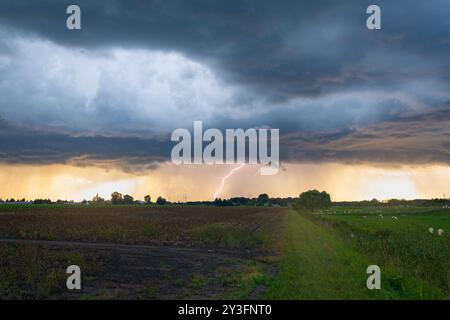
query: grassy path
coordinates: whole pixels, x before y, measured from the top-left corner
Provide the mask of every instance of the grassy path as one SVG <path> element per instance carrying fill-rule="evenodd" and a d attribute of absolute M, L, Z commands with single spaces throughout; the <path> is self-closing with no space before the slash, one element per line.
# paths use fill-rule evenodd
<path fill-rule="evenodd" d="M 292 210 L 288 213 L 283 250 L 278 275 L 270 281 L 265 297 L 269 299 L 379 299 L 436 298 L 433 291 L 425 288 L 423 284 L 399 274 L 387 267 L 380 266 L 382 271 L 382 290 L 368 290 L 366 286 L 367 275 L 366 270 L 369 265 L 377 263 L 354 249 L 335 233 L 321 227 Z"/>

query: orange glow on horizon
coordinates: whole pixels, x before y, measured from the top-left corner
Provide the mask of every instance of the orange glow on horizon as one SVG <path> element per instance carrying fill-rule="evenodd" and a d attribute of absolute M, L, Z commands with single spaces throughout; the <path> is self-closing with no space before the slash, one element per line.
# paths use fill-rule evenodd
<path fill-rule="evenodd" d="M 97 193 L 108 200 L 113 191 L 129 194 L 138 199 L 143 199 L 146 194 L 150 194 L 154 200 L 160 195 L 172 201 L 195 200 L 210 200 L 212 196 L 220 187 L 222 178 L 229 173 L 231 167 L 227 165 L 177 166 L 170 163 L 163 163 L 157 168 L 138 175 L 124 172 L 116 168 L 107 169 L 95 167 L 80 167 L 69 165 L 45 165 L 41 166 L 9 165 L 0 165 L 0 198 L 24 198 L 29 199 L 44 198 L 80 201 L 84 199 L 91 200 Z M 234 196 L 255 197 L 262 193 L 267 193 L 272 197 L 297 197 L 301 192 L 311 189 L 327 190 L 335 201 L 352 200 L 402 198 L 407 199 L 440 197 L 445 193 L 450 194 L 448 182 L 450 178 L 450 168 L 445 166 L 423 166 L 381 167 L 365 165 L 349 165 L 332 163 L 322 164 L 284 164 L 284 169 L 274 176 L 260 176 L 258 165 L 247 165 L 246 169 L 235 172 L 232 179 L 226 181 L 220 194 L 223 199 Z"/>

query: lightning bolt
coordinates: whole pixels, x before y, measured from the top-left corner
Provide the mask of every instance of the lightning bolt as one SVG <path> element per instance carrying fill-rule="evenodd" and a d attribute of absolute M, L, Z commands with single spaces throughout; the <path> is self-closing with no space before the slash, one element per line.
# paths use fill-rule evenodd
<path fill-rule="evenodd" d="M 222 180 L 221 184 L 219 188 L 216 192 L 214 196 L 214 200 L 215 200 L 222 190 L 225 184 L 225 181 L 233 175 L 234 173 L 235 172 L 239 170 L 245 166 L 245 164 L 242 164 L 237 167 L 233 168 L 227 175 L 222 178 Z"/>

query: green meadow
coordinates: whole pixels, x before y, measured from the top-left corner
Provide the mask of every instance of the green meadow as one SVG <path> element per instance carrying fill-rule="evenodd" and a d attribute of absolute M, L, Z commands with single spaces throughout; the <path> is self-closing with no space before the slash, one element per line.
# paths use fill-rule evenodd
<path fill-rule="evenodd" d="M 312 212 L 300 212 L 292 210 L 288 213 L 285 235 L 278 276 L 271 279 L 266 297 L 277 299 L 448 299 L 450 295 L 450 239 L 448 234 L 450 226 L 450 210 L 445 208 L 414 208 L 380 207 L 372 208 L 332 207 L 331 209 Z M 368 290 L 366 286 L 366 268 L 370 265 L 378 265 L 381 269 L 381 290 Z M 428 230 L 433 227 L 433 234 Z M 444 233 L 438 234 L 440 228 Z"/>

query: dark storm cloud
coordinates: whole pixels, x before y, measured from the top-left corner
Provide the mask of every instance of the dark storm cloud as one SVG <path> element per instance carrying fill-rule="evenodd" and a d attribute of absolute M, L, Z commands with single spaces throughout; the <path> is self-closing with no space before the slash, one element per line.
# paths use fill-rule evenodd
<path fill-rule="evenodd" d="M 170 146 L 156 137 L 145 139 L 134 137 L 72 136 L 66 133 L 51 132 L 18 126 L 10 123 L 0 117 L 0 162 L 11 164 L 41 164 L 68 163 L 83 166 L 91 165 L 100 166 L 118 166 L 125 170 L 140 173 L 135 169 L 154 169 L 158 163 L 168 160 L 170 153 Z"/>
<path fill-rule="evenodd" d="M 450 109 L 441 109 L 430 113 L 402 118 L 372 125 L 367 127 L 333 131 L 295 132 L 282 135 L 280 139 L 281 162 L 311 162 L 315 163 L 326 162 L 398 164 L 427 164 L 431 163 L 450 164 Z M 162 137 L 144 139 L 136 137 L 105 137 L 101 136 L 77 137 L 62 133 L 45 132 L 13 125 L 0 119 L 0 162 L 14 164 L 40 164 L 63 163 L 85 166 L 90 165 L 108 167 L 114 166 L 135 174 L 154 168 L 162 161 L 170 161 L 170 152 L 173 144 Z"/>
<path fill-rule="evenodd" d="M 193 120 L 202 120 L 159 102 L 171 101 L 172 96 L 152 100 L 153 106 L 149 119 L 141 115 L 148 109 L 131 107 L 141 100 L 133 98 L 135 93 L 153 91 L 144 86 L 127 86 L 136 74 L 126 77 L 108 64 L 99 77 L 99 88 L 91 94 L 86 81 L 94 77 L 88 72 L 78 80 L 79 92 L 69 95 L 74 72 L 67 77 L 46 79 L 48 62 L 40 64 L 40 46 L 19 46 L 11 39 L 43 39 L 59 45 L 46 47 L 47 60 L 53 60 L 51 50 L 74 48 L 75 56 L 60 52 L 54 55 L 66 64 L 74 63 L 74 69 L 98 57 L 107 59 L 111 48 L 142 49 L 179 53 L 209 67 L 221 80 L 214 88 L 232 84 L 231 94 L 206 111 L 215 115 L 204 124 L 222 129 L 267 126 L 279 128 L 282 135 L 280 148 L 283 161 L 314 161 L 413 163 L 450 163 L 449 151 L 450 23 L 450 2 L 446 0 L 408 1 L 323 0 L 319 1 L 193 1 L 76 1 L 82 10 L 82 31 L 70 31 L 65 28 L 66 8 L 72 1 L 38 1 L 2 0 L 0 4 L 0 99 L 0 113 L 17 122 L 34 122 L 35 127 L 29 128 L 2 121 L 0 125 L 0 161 L 10 163 L 73 163 L 79 165 L 118 165 L 130 171 L 140 167 L 150 167 L 169 158 L 171 146 L 168 134 L 153 138 L 144 138 L 151 129 L 183 116 L 191 125 Z M 365 28 L 366 9 L 369 4 L 379 4 L 382 9 L 382 31 L 370 31 Z M 189 102 L 190 94 L 180 95 L 182 84 L 190 82 L 189 71 L 181 82 L 173 81 L 176 101 L 183 105 Z M 122 69 L 143 70 L 139 64 L 133 65 L 126 60 L 120 60 Z M 50 131 L 45 127 L 56 123 L 67 127 L 67 132 Z M 117 136 L 86 134 L 109 129 Z M 222 108 L 235 108 L 236 113 L 222 112 Z M 126 129 L 131 136 L 123 137 Z M 36 51 L 26 55 L 29 48 Z M 97 61 L 88 68 L 95 69 Z"/>
<path fill-rule="evenodd" d="M 281 142 L 282 157 L 287 161 L 328 162 L 326 161 L 353 163 L 420 164 L 450 164 L 450 109 L 442 109 L 424 114 L 401 118 L 372 125 L 367 127 L 344 131 L 308 133 L 294 133 L 282 137 Z"/>
<path fill-rule="evenodd" d="M 0 8 L 0 23 L 4 26 L 50 39 L 56 43 L 93 49 L 114 46 L 148 48 L 180 52 L 206 63 L 219 70 L 223 78 L 248 86 L 272 101 L 278 101 L 300 96 L 315 96 L 332 91 L 362 87 L 384 87 L 401 84 L 414 76 L 443 78 L 448 81 L 448 72 L 443 71 L 450 67 L 449 19 L 450 3 L 444 0 L 425 1 L 412 3 L 407 1 L 334 1 L 330 0 L 318 1 L 146 1 L 77 1 L 82 10 L 82 30 L 73 32 L 65 28 L 65 8 L 73 2 L 63 1 L 12 1 L 2 1 Z M 376 3 L 382 7 L 383 31 L 369 32 L 365 26 L 367 5 Z"/>

